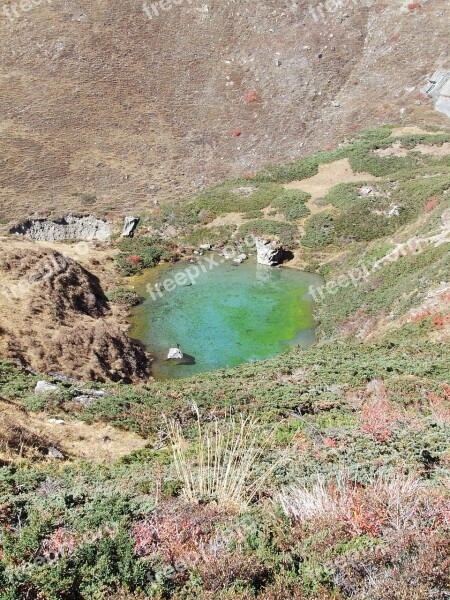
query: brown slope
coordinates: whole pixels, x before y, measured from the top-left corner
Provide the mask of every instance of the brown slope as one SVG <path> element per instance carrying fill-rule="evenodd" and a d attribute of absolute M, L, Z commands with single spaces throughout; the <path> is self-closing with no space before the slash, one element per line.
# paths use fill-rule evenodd
<path fill-rule="evenodd" d="M 89 210 L 127 212 L 152 207 L 154 199 L 175 198 L 214 180 L 253 171 L 269 162 L 281 162 L 332 144 L 352 130 L 381 122 L 418 119 L 429 102 L 416 96 L 426 77 L 447 60 L 450 10 L 447 0 L 430 0 L 411 12 L 401 0 L 380 3 L 348 1 L 341 10 L 323 11 L 324 19 L 316 23 L 309 9 L 311 1 L 266 0 L 249 4 L 246 0 L 186 1 L 150 21 L 144 14 L 140 0 L 111 3 L 103 0 L 55 0 L 49 5 L 45 3 L 11 22 L 0 16 L 0 211 L 5 218 L 28 215 L 37 210 L 61 213 L 82 208 L 91 199 L 79 197 L 84 193 L 95 194 L 97 201 Z M 257 93 L 257 102 L 245 102 L 244 95 L 253 90 Z M 236 128 L 243 132 L 239 138 L 231 134 Z"/>

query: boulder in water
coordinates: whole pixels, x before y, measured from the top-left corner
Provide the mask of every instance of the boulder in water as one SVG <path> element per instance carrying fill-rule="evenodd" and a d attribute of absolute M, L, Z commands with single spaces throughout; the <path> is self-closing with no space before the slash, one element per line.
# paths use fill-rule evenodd
<path fill-rule="evenodd" d="M 182 351 L 178 348 L 171 348 L 168 353 L 168 360 L 180 360 L 184 358 L 184 355 Z"/>

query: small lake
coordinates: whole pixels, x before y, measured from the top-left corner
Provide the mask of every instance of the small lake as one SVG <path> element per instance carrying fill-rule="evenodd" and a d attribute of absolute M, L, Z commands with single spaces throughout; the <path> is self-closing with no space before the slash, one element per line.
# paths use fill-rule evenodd
<path fill-rule="evenodd" d="M 153 374 L 157 379 L 182 378 L 204 372 L 238 365 L 246 362 L 270 358 L 283 352 L 288 345 L 310 346 L 315 341 L 312 298 L 307 294 L 310 285 L 321 285 L 320 277 L 294 269 L 257 266 L 255 258 L 238 265 L 228 261 L 213 267 L 206 262 L 196 278 L 194 265 L 183 261 L 174 265 L 160 265 L 134 280 L 135 290 L 144 298 L 144 302 L 132 311 L 130 336 L 141 342 L 154 357 Z M 179 364 L 166 360 L 169 348 L 180 347 L 191 364 Z M 185 275 L 189 268 L 192 277 Z"/>

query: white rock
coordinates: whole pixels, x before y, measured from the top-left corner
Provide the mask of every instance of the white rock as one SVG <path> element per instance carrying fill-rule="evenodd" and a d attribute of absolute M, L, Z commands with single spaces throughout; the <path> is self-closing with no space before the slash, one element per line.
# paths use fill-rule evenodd
<path fill-rule="evenodd" d="M 182 352 L 179 348 L 171 348 L 168 353 L 168 360 L 177 360 L 185 358 Z"/>
<path fill-rule="evenodd" d="M 257 260 L 258 264 L 269 266 L 273 266 L 277 265 L 281 263 L 283 258 L 283 247 L 278 241 L 274 240 L 266 240 L 259 238 L 255 238 L 256 247 L 257 251 Z"/>
<path fill-rule="evenodd" d="M 50 418 L 49 420 L 48 418 L 48 423 L 54 425 L 64 425 L 65 423 L 65 421 L 61 419 L 54 418 Z"/>
<path fill-rule="evenodd" d="M 233 262 L 237 264 L 241 264 L 243 262 L 247 259 L 247 255 L 245 254 L 239 254 L 234 260 L 233 258 Z"/>
<path fill-rule="evenodd" d="M 38 381 L 35 388 L 35 394 L 45 394 L 53 392 L 58 392 L 59 390 L 58 386 L 51 384 L 46 381 Z"/>
<path fill-rule="evenodd" d="M 48 450 L 48 456 L 51 458 L 55 459 L 64 460 L 65 457 L 63 453 L 56 448 L 54 447 L 49 447 Z"/>
<path fill-rule="evenodd" d="M 212 245 L 210 244 L 203 244 L 199 246 L 200 250 L 206 250 L 208 251 L 212 249 Z"/>
<path fill-rule="evenodd" d="M 124 220 L 124 225 L 122 235 L 122 237 L 132 237 L 137 226 L 140 220 L 140 218 L 139 217 L 131 216 L 126 216 Z"/>

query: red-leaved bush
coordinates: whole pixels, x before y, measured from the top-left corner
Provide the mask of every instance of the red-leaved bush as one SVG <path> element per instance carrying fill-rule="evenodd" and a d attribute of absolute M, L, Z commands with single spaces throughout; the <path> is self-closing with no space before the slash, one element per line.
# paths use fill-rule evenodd
<path fill-rule="evenodd" d="M 379 442 L 384 443 L 390 440 L 396 427 L 399 415 L 392 404 L 388 399 L 386 395 L 373 398 L 367 401 L 363 408 L 362 420 L 363 424 L 363 430 L 368 433 Z"/>
<path fill-rule="evenodd" d="M 412 11 L 417 9 L 422 8 L 422 4 L 419 2 L 411 2 L 413 3 L 409 3 L 407 7 L 409 11 Z"/>
<path fill-rule="evenodd" d="M 241 130 L 237 129 L 236 128 L 233 132 L 233 136 L 235 137 L 239 137 L 241 134 L 242 133 Z"/>
<path fill-rule="evenodd" d="M 250 103 L 255 102 L 258 100 L 258 96 L 256 92 L 254 91 L 247 93 L 246 96 L 244 98 L 247 103 Z"/>
<path fill-rule="evenodd" d="M 60 527 L 52 533 L 49 537 L 45 539 L 42 545 L 43 554 L 47 560 L 59 560 L 60 558 L 70 556 L 75 550 L 77 546 L 77 541 L 75 535 L 63 527 Z"/>
<path fill-rule="evenodd" d="M 438 199 L 434 198 L 430 198 L 425 205 L 424 209 L 425 209 L 426 212 L 430 212 L 435 209 L 438 205 L 439 203 Z"/>
<path fill-rule="evenodd" d="M 126 260 L 129 264 L 138 265 L 142 262 L 142 257 L 138 255 L 129 255 Z"/>

